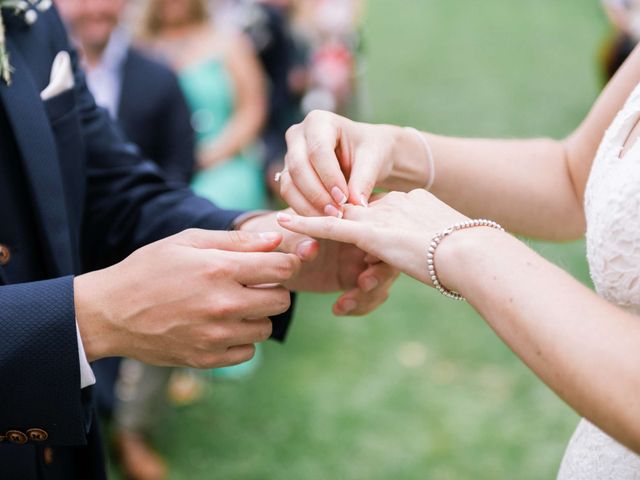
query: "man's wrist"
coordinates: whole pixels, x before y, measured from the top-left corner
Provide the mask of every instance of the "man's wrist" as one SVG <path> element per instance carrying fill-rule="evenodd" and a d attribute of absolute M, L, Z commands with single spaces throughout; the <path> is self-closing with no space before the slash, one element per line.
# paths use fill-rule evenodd
<path fill-rule="evenodd" d="M 74 300 L 77 326 L 87 359 L 91 362 L 109 356 L 115 356 L 111 343 L 113 332 L 106 328 L 106 306 L 97 294 L 96 287 L 102 283 L 94 281 L 98 272 L 92 272 L 74 278 Z"/>
<path fill-rule="evenodd" d="M 254 210 L 241 214 L 232 222 L 230 230 L 243 230 L 243 227 L 252 220 L 273 212 L 266 210 Z"/>

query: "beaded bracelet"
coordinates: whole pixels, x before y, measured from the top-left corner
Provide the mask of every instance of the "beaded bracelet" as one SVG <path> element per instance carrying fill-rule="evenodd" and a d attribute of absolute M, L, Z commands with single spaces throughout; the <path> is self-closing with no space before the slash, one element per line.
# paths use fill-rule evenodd
<path fill-rule="evenodd" d="M 497 229 L 504 232 L 504 228 L 494 221 L 483 219 L 476 219 L 458 223 L 444 230 L 433 237 L 428 248 L 427 261 L 428 274 L 435 288 L 442 294 L 450 298 L 457 300 L 465 301 L 465 299 L 460 293 L 449 290 L 440 283 L 435 267 L 435 253 L 437 248 L 444 238 L 459 230 L 477 227 L 489 227 Z"/>

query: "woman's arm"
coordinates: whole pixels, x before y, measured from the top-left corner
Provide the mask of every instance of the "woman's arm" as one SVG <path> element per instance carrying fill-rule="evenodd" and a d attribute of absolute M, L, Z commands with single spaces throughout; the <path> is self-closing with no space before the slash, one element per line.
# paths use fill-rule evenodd
<path fill-rule="evenodd" d="M 264 73 L 249 42 L 243 37 L 235 35 L 231 38 L 223 40 L 227 46 L 222 50 L 225 50 L 225 62 L 233 82 L 235 97 L 234 111 L 232 116 L 222 132 L 214 141 L 202 147 L 198 155 L 198 163 L 201 168 L 207 168 L 228 160 L 250 144 L 258 137 L 266 119 L 267 102 L 265 88 Z"/>
<path fill-rule="evenodd" d="M 507 140 L 462 139 L 429 134 L 424 134 L 430 145 L 435 163 L 435 180 L 431 191 L 468 216 L 485 216 L 500 222 L 514 232 L 542 238 L 559 240 L 579 237 L 584 231 L 583 195 L 591 165 L 604 132 L 632 90 L 640 80 L 640 50 L 636 50 L 603 92 L 584 121 L 572 135 L 562 141 L 547 139 Z M 340 207 L 341 193 L 347 194 L 351 203 L 360 204 L 367 199 L 375 185 L 395 190 L 407 191 L 427 185 L 429 169 L 425 148 L 417 135 L 399 127 L 358 123 L 326 112 L 312 112 L 303 123 L 292 128 L 288 134 L 287 174 L 282 178 L 282 196 L 299 212 L 306 215 L 324 213 L 327 203 Z"/>
<path fill-rule="evenodd" d="M 640 453 L 640 319 L 603 300 L 559 268 L 548 262 L 515 238 L 498 230 L 482 227 L 454 232 L 440 243 L 435 252 L 435 265 L 439 280 L 445 288 L 461 293 L 514 352 L 549 386 L 573 408 L 616 439 Z M 343 220 L 332 217 L 304 217 L 280 215 L 280 224 L 288 229 L 311 236 L 353 243 L 375 257 L 431 286 L 427 268 L 427 250 L 433 235 L 467 218 L 424 190 L 407 193 L 392 193 L 366 208 L 347 206 Z"/>
<path fill-rule="evenodd" d="M 602 3 L 604 10 L 609 20 L 616 29 L 628 34 L 630 29 L 628 18 L 628 10 L 623 1 L 617 0 L 604 0 Z"/>

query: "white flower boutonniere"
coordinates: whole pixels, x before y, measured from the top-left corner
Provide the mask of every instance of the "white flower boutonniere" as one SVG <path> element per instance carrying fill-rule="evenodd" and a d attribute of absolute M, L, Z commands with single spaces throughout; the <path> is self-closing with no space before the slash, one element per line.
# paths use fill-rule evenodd
<path fill-rule="evenodd" d="M 30 26 L 35 23 L 38 17 L 38 13 L 48 10 L 52 5 L 52 0 L 0 0 L 0 76 L 7 85 L 11 85 L 11 78 L 12 68 L 6 47 L 5 28 L 3 16 L 6 10 L 12 10 L 14 15 L 22 18 L 26 25 Z"/>

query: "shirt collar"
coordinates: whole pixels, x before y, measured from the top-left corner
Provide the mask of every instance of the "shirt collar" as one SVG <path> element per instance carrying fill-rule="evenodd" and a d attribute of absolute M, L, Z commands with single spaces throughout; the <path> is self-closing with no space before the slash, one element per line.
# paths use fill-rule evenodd
<path fill-rule="evenodd" d="M 121 69 L 127 57 L 130 44 L 130 39 L 128 33 L 121 28 L 116 28 L 112 33 L 98 65 L 96 67 L 102 70 L 111 71 L 117 71 Z"/>

